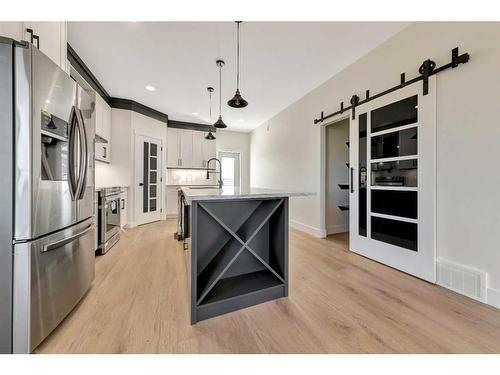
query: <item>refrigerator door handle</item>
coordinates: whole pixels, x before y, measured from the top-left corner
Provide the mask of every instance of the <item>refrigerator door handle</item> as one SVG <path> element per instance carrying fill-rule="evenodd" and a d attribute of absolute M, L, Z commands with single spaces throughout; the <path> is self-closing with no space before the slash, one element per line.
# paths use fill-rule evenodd
<path fill-rule="evenodd" d="M 83 118 L 82 114 L 80 110 L 76 110 L 80 142 L 81 145 L 80 150 L 80 155 L 79 178 L 77 188 L 77 192 L 76 196 L 78 200 L 82 199 L 85 193 L 85 189 L 87 177 L 88 157 L 88 149 L 87 138 L 84 125 Z"/>
<path fill-rule="evenodd" d="M 76 137 L 76 133 L 78 125 L 78 118 L 75 106 L 73 106 L 70 113 L 69 122 L 69 145 L 68 150 L 69 154 L 68 173 L 69 177 L 68 181 L 70 189 L 71 198 L 74 202 L 77 198 L 77 187 L 78 183 L 75 168 L 76 170 L 75 149 Z"/>
<path fill-rule="evenodd" d="M 45 252 L 53 250 L 61 247 L 75 240 L 84 235 L 89 231 L 92 229 L 92 225 L 91 225 L 78 233 L 60 240 L 52 242 L 43 246 L 41 252 Z"/>

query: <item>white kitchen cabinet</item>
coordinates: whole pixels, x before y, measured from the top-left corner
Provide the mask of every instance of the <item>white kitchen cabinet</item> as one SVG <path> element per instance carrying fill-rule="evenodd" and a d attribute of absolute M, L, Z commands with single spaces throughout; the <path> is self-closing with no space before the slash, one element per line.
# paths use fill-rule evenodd
<path fill-rule="evenodd" d="M 111 163 L 111 108 L 100 95 L 96 94 L 95 116 L 96 120 L 96 130 L 95 153 L 95 159 L 101 161 Z"/>
<path fill-rule="evenodd" d="M 26 26 L 25 27 L 25 22 L 19 21 L 17 22 L 0 22 L 0 36 L 6 37 L 7 38 L 11 38 L 18 41 L 25 39 L 24 34 Z"/>
<path fill-rule="evenodd" d="M 193 168 L 193 130 L 179 129 L 180 149 L 179 155 L 180 161 L 180 166 L 184 168 Z"/>
<path fill-rule="evenodd" d="M 200 131 L 192 131 L 192 143 L 193 147 L 192 158 L 192 164 L 191 162 L 193 168 L 204 168 L 206 165 L 206 159 L 204 159 L 203 150 L 203 145 L 205 140 L 204 137 L 204 133 Z"/>
<path fill-rule="evenodd" d="M 216 141 L 214 140 L 208 140 L 204 138 L 203 137 L 202 150 L 203 156 L 202 163 L 202 167 L 205 168 L 207 167 L 207 164 L 210 159 L 216 157 Z"/>
<path fill-rule="evenodd" d="M 33 30 L 33 34 L 39 36 L 39 49 L 65 71 L 69 73 L 69 65 L 67 62 L 67 27 L 66 22 L 52 22 L 30 21 L 21 21 L 17 22 L 0 22 L 0 36 L 8 37 L 20 41 L 22 40 L 31 41 L 31 36 L 27 31 L 28 28 Z M 36 41 L 33 42 L 36 46 Z"/>
<path fill-rule="evenodd" d="M 214 141 L 205 139 L 205 133 L 202 131 L 172 128 L 168 128 L 167 137 L 167 141 L 168 145 L 167 150 L 167 166 L 170 168 L 205 168 L 209 159 L 216 156 L 216 149 Z"/>
<path fill-rule="evenodd" d="M 178 192 L 179 188 L 177 187 L 172 187 L 168 186 L 166 190 L 167 191 L 166 198 L 166 216 L 169 217 L 173 217 L 178 215 Z"/>
<path fill-rule="evenodd" d="M 180 167 L 179 143 L 180 142 L 179 137 L 179 129 L 175 128 L 167 128 L 167 167 L 176 168 Z"/>

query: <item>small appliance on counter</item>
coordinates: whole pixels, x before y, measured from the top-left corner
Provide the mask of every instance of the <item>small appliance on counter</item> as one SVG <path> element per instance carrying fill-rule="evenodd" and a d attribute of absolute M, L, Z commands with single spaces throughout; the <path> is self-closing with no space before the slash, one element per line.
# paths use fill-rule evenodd
<path fill-rule="evenodd" d="M 120 237 L 121 222 L 120 215 L 122 207 L 122 202 L 121 195 L 123 192 L 120 187 L 110 187 L 106 188 L 98 189 L 98 213 L 97 217 L 98 233 L 98 243 L 97 254 L 104 254 L 119 241 Z"/>

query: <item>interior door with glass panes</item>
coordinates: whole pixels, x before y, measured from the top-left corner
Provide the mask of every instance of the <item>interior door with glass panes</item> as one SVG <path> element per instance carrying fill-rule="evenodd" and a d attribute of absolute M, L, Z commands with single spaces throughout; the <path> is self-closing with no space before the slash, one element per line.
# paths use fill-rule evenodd
<path fill-rule="evenodd" d="M 422 82 L 418 82 L 356 107 L 355 119 L 351 119 L 350 138 L 350 250 L 382 263 L 431 282 L 435 282 L 435 169 L 436 147 L 436 99 L 435 76 L 429 79 L 429 93 L 423 96 Z"/>
<path fill-rule="evenodd" d="M 161 218 L 162 204 L 161 193 L 162 195 L 161 182 L 162 173 L 161 164 L 162 159 L 161 154 L 162 151 L 161 140 L 141 135 L 136 135 L 136 170 L 136 193 L 135 197 L 136 217 L 136 224 L 139 225 L 160 220 Z"/>

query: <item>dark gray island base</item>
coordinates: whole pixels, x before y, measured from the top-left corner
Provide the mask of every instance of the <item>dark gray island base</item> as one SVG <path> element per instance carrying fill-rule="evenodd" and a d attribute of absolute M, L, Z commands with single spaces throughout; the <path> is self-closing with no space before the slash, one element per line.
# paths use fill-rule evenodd
<path fill-rule="evenodd" d="M 288 295 L 288 197 L 272 199 L 197 200 L 191 202 L 191 323 L 226 313 Z"/>
<path fill-rule="evenodd" d="M 261 189 L 252 189 L 244 194 L 239 191 L 232 193 L 225 189 L 212 189 L 213 192 L 183 188 L 184 197 L 190 208 L 190 245 L 188 249 L 188 265 L 191 296 L 191 323 L 195 324 L 199 321 L 288 295 L 288 196 L 293 195 L 307 195 L 299 193 L 283 193 Z"/>

